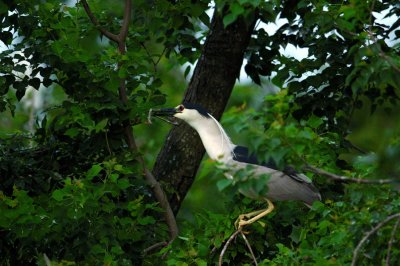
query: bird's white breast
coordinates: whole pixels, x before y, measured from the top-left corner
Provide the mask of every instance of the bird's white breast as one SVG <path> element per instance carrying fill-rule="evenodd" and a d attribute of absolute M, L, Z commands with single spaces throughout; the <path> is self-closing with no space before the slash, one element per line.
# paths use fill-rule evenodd
<path fill-rule="evenodd" d="M 207 153 L 211 159 L 219 161 L 224 162 L 228 161 L 232 159 L 232 151 L 234 147 L 229 138 L 220 126 L 218 125 L 216 120 L 209 118 L 203 118 L 190 122 L 190 124 L 198 133 L 206 150 Z"/>

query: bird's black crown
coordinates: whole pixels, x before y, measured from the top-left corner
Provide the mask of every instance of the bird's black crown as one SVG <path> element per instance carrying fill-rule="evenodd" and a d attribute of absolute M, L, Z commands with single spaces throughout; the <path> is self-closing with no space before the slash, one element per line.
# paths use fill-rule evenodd
<path fill-rule="evenodd" d="M 183 106 L 187 109 L 194 109 L 198 111 L 201 115 L 205 117 L 209 117 L 209 113 L 205 108 L 198 104 L 193 103 L 189 103 L 185 102 L 187 103 L 183 103 Z"/>

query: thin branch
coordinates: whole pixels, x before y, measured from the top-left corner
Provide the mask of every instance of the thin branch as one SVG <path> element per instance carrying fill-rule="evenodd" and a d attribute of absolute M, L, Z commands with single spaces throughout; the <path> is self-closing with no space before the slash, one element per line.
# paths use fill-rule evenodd
<path fill-rule="evenodd" d="M 398 183 L 400 182 L 399 180 L 391 179 L 377 179 L 375 180 L 371 179 L 355 178 L 343 176 L 332 173 L 326 171 L 307 164 L 304 168 L 307 171 L 330 178 L 330 179 L 343 182 L 348 182 L 364 184 L 389 184 Z"/>
<path fill-rule="evenodd" d="M 153 66 L 154 72 L 156 72 L 156 66 L 157 66 L 152 57 L 150 53 L 147 48 L 143 42 L 139 42 L 142 47 L 145 51 L 151 62 Z"/>
<path fill-rule="evenodd" d="M 375 5 L 375 0 L 373 0 L 371 6 L 369 14 L 369 31 L 370 33 L 373 37 L 373 41 L 377 42 L 376 41 L 375 38 L 372 34 L 372 28 L 373 24 L 372 20 L 373 16 L 372 13 L 374 9 Z M 368 45 L 370 45 L 369 42 Z"/>
<path fill-rule="evenodd" d="M 222 263 L 223 257 L 229 245 L 236 236 L 240 233 L 241 233 L 242 229 L 240 228 L 236 230 L 230 237 L 225 244 L 220 254 L 219 259 L 219 264 L 217 265 L 222 266 Z"/>
<path fill-rule="evenodd" d="M 126 0 L 125 3 L 125 8 L 123 17 L 123 21 L 119 34 L 118 33 L 119 42 L 125 42 L 126 38 L 128 34 L 129 25 L 130 21 L 131 14 L 132 4 L 131 0 Z"/>
<path fill-rule="evenodd" d="M 250 244 L 244 234 L 242 230 L 243 228 L 240 227 L 231 235 L 225 244 L 221 252 L 219 257 L 219 261 L 218 265 L 221 266 L 222 266 L 223 258 L 224 255 L 228 247 L 235 237 L 240 233 L 242 236 L 245 242 L 248 249 L 249 249 L 250 253 L 255 265 L 257 266 L 258 264 L 253 251 Z"/>
<path fill-rule="evenodd" d="M 107 149 L 109 153 L 110 157 L 112 154 L 112 152 L 109 144 L 107 131 L 105 131 L 105 137 Z"/>
<path fill-rule="evenodd" d="M 145 51 L 151 62 L 153 66 L 154 72 L 157 72 L 157 66 L 160 61 L 162 58 L 167 48 L 168 47 L 164 47 L 164 48 L 162 52 L 159 56 L 157 60 L 153 60 L 153 56 L 152 56 L 147 48 L 143 42 L 139 42 L 139 43 Z"/>
<path fill-rule="evenodd" d="M 393 68 L 394 69 L 399 73 L 400 73 L 400 68 L 394 63 L 392 58 L 385 54 L 379 46 L 380 53 L 378 54 L 389 63 Z"/>
<path fill-rule="evenodd" d="M 258 264 L 253 251 L 250 244 L 247 239 L 244 233 L 242 231 L 240 232 L 249 250 L 255 265 L 258 266 Z"/>
<path fill-rule="evenodd" d="M 165 220 L 169 229 L 170 238 L 166 245 L 171 243 L 175 239 L 178 234 L 178 229 L 175 217 L 164 192 L 157 180 L 147 168 L 142 156 L 138 156 L 136 159 L 141 164 L 147 181 L 150 185 L 156 198 L 159 203 L 161 208 L 165 211 L 164 214 Z M 122 25 L 118 35 L 113 34 L 101 27 L 99 23 L 91 11 L 86 1 L 87 0 L 81 0 L 87 14 L 94 25 L 106 36 L 111 40 L 115 41 L 118 45 L 118 50 L 120 54 L 125 54 L 126 50 L 126 46 L 125 41 L 128 33 L 132 4 L 131 0 L 126 0 Z M 136 153 L 138 150 L 130 123 L 129 121 L 124 123 L 124 132 L 129 149 Z M 120 80 L 119 93 L 120 99 L 123 104 L 127 104 L 128 102 L 126 87 L 126 79 L 122 78 Z M 154 246 L 159 247 L 160 242 L 145 250 L 154 249 Z M 121 61 L 118 64 L 118 70 L 122 66 Z"/>
<path fill-rule="evenodd" d="M 168 242 L 160 242 L 155 244 L 154 244 L 151 246 L 143 250 L 143 254 L 145 255 L 151 252 L 156 249 L 158 249 L 162 247 L 164 247 L 168 245 Z"/>
<path fill-rule="evenodd" d="M 374 227 L 368 232 L 365 235 L 358 244 L 353 252 L 353 257 L 352 261 L 351 266 L 355 266 L 356 264 L 357 258 L 360 250 L 363 245 L 368 239 L 372 235 L 376 232 L 383 226 L 385 225 L 390 221 L 395 218 L 400 217 L 400 213 L 398 213 L 387 217 L 386 219 L 382 221 Z"/>
<path fill-rule="evenodd" d="M 400 218 L 399 216 L 395 225 L 392 230 L 390 239 L 388 243 L 388 247 L 386 261 L 386 265 L 388 266 L 390 265 L 390 261 L 391 251 L 395 236 L 397 230 L 400 224 Z"/>
<path fill-rule="evenodd" d="M 164 54 L 167 49 L 167 47 L 164 47 L 164 48 L 158 59 L 155 63 L 155 65 L 156 67 L 162 58 Z"/>
<path fill-rule="evenodd" d="M 169 229 L 170 240 L 169 243 L 170 243 L 177 237 L 178 233 L 178 229 L 175 217 L 165 194 L 159 183 L 151 172 L 147 168 L 144 161 L 143 157 L 139 156 L 138 155 L 137 159 L 142 166 L 144 171 L 145 177 L 147 181 L 152 189 L 155 196 L 160 205 L 160 207 L 164 210 L 164 214 L 165 220 Z M 136 152 L 138 151 L 131 127 L 129 126 L 124 128 L 125 134 L 127 141 L 128 146 L 132 151 Z"/>
<path fill-rule="evenodd" d="M 151 172 L 147 169 L 145 169 L 145 173 L 147 181 L 150 182 L 151 187 L 152 187 L 157 200 L 159 201 L 161 207 L 165 212 L 164 216 L 169 229 L 170 238 L 170 242 L 171 242 L 177 237 L 178 233 L 178 229 L 175 217 L 169 203 L 167 198 L 159 183 Z"/>
<path fill-rule="evenodd" d="M 110 32 L 102 27 L 92 12 L 86 0 L 81 0 L 81 2 L 87 14 L 91 21 L 101 33 L 107 37 L 111 40 L 118 43 L 118 36 Z"/>

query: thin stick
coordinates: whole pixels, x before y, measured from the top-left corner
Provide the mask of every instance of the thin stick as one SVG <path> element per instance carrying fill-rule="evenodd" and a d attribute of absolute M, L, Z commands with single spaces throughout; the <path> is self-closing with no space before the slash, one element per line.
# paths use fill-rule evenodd
<path fill-rule="evenodd" d="M 110 32 L 102 27 L 92 12 L 86 0 L 81 0 L 81 2 L 88 16 L 91 21 L 101 33 L 107 37 L 111 40 L 118 43 L 118 36 Z"/>
<path fill-rule="evenodd" d="M 253 251 L 250 244 L 247 239 L 244 233 L 242 231 L 240 232 L 249 250 L 255 265 L 258 266 L 258 264 Z"/>
<path fill-rule="evenodd" d="M 152 124 L 152 111 L 154 110 L 150 109 L 148 113 L 148 115 L 147 120 L 149 124 Z"/>
<path fill-rule="evenodd" d="M 390 259 L 391 251 L 395 236 L 395 234 L 400 224 L 400 217 L 399 217 L 391 233 L 391 237 L 388 243 L 388 247 L 386 261 L 386 265 L 389 266 L 390 264 Z"/>
<path fill-rule="evenodd" d="M 242 229 L 240 228 L 238 229 L 233 233 L 225 244 L 220 254 L 219 259 L 219 264 L 217 265 L 222 266 L 222 262 L 224 254 L 226 251 L 229 245 L 236 236 L 240 233 L 241 233 Z"/>
<path fill-rule="evenodd" d="M 156 249 L 158 249 L 162 247 L 164 247 L 168 245 L 168 242 L 162 241 L 164 242 L 159 242 L 143 250 L 143 254 L 145 255 Z"/>
<path fill-rule="evenodd" d="M 365 235 L 360 241 L 353 252 L 353 256 L 351 266 L 355 266 L 359 252 L 364 243 L 368 240 L 368 238 L 381 228 L 383 226 L 393 219 L 399 217 L 400 217 L 400 213 L 398 213 L 387 217 L 386 219 L 382 221 L 374 227 L 368 232 Z"/>
<path fill-rule="evenodd" d="M 399 181 L 394 179 L 379 179 L 375 180 L 371 179 L 353 178 L 334 174 L 326 171 L 322 169 L 320 169 L 310 165 L 307 165 L 303 168 L 307 171 L 313 172 L 313 173 L 327 177 L 334 180 L 345 182 L 350 182 L 364 184 L 384 184 L 399 183 Z"/>
<path fill-rule="evenodd" d="M 108 151 L 111 156 L 112 154 L 112 152 L 109 145 L 108 136 L 107 131 L 105 131 L 105 138 Z"/>

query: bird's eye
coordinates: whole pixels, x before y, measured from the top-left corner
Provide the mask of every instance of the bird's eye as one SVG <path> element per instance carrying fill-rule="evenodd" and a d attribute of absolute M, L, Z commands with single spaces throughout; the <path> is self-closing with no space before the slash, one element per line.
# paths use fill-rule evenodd
<path fill-rule="evenodd" d="M 178 109 L 181 113 L 184 109 L 184 106 L 183 105 L 179 105 Z"/>

